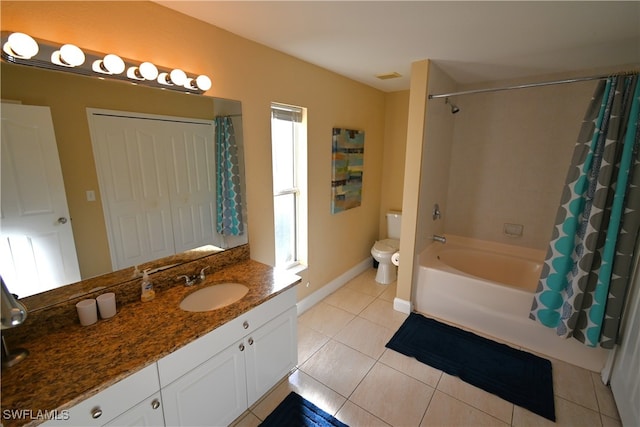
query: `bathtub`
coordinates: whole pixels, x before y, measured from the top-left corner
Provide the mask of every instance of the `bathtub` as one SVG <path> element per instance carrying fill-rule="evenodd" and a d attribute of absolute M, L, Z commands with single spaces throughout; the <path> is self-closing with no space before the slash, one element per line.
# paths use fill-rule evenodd
<path fill-rule="evenodd" d="M 532 320 L 528 316 L 545 255 L 543 251 L 455 236 L 447 235 L 447 243 L 432 243 L 419 255 L 419 269 L 415 293 L 415 309 L 422 314 L 451 323 L 543 355 L 565 361 L 598 372 L 603 369 L 608 353 L 605 349 L 587 347 L 575 340 L 558 337 L 552 329 L 547 328 Z"/>

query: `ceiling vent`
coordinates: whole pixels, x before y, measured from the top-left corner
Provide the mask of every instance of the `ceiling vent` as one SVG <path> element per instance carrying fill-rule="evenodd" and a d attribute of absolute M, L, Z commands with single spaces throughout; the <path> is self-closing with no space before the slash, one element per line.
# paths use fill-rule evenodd
<path fill-rule="evenodd" d="M 381 80 L 385 80 L 397 78 L 402 77 L 401 74 L 400 74 L 396 72 L 391 72 L 389 73 L 385 73 L 376 75 L 377 78 Z"/>

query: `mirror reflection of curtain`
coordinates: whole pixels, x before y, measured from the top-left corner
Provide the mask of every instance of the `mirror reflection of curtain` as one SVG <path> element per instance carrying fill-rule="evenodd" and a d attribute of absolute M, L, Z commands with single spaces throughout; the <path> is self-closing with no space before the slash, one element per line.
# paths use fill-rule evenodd
<path fill-rule="evenodd" d="M 637 75 L 613 77 L 599 83 L 584 119 L 569 170 L 546 259 L 532 306 L 530 317 L 548 327 L 555 328 L 558 335 L 575 338 L 589 346 L 613 347 L 617 340 L 625 301 L 633 268 L 634 251 L 637 246 L 640 223 L 640 127 L 640 86 Z"/>
<path fill-rule="evenodd" d="M 227 236 L 231 235 L 238 236 L 244 233 L 242 217 L 242 206 L 240 169 L 238 159 L 238 154 L 232 118 L 228 116 L 222 117 L 218 116 L 215 120 L 216 128 L 216 157 L 217 179 L 216 195 L 217 205 L 216 231 L 220 234 Z"/>

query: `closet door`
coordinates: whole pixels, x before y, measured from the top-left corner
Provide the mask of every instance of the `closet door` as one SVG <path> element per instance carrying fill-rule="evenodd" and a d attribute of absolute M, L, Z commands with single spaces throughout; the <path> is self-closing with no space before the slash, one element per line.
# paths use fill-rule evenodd
<path fill-rule="evenodd" d="M 215 228 L 216 208 L 215 204 L 216 196 L 215 176 L 214 129 L 213 123 L 184 123 L 169 122 L 165 123 L 168 142 L 166 149 L 167 168 L 169 175 L 168 182 L 172 216 L 175 250 L 180 252 L 209 244 L 219 245 L 218 238 Z"/>
<path fill-rule="evenodd" d="M 90 113 L 90 124 L 99 183 L 113 266 L 114 270 L 136 265 L 159 258 L 175 254 L 165 156 L 166 137 L 156 121 L 136 118 L 122 117 L 96 113 Z"/>

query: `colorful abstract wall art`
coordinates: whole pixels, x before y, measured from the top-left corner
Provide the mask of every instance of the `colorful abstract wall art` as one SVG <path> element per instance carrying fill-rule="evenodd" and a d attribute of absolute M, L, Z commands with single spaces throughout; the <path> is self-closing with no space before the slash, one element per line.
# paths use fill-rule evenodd
<path fill-rule="evenodd" d="M 347 210 L 361 205 L 364 152 L 364 131 L 337 128 L 333 128 L 332 143 L 332 212 L 333 214 Z"/>

